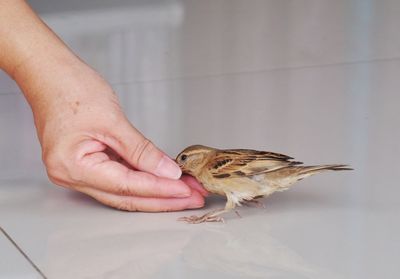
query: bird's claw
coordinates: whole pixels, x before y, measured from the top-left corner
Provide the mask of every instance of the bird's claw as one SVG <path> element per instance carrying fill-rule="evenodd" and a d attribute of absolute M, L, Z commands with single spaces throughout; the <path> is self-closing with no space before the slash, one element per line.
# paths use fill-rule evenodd
<path fill-rule="evenodd" d="M 225 223 L 224 218 L 220 216 L 214 215 L 212 214 L 214 213 L 208 213 L 202 216 L 198 216 L 192 215 L 193 216 L 182 217 L 178 218 L 178 221 L 182 221 L 186 222 L 190 224 L 197 224 L 205 222 L 220 222 Z"/>

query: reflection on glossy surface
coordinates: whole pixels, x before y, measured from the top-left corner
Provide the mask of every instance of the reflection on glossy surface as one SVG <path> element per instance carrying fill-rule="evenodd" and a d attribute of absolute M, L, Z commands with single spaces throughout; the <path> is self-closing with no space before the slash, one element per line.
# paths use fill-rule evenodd
<path fill-rule="evenodd" d="M 177 273 L 183 277 L 202 278 L 207 275 L 218 276 L 229 278 L 251 278 L 277 276 L 284 278 L 338 278 L 307 263 L 301 257 L 268 234 L 268 229 L 262 226 L 255 230 L 244 234 L 243 227 L 252 223 L 251 218 L 244 222 L 233 222 L 230 227 L 216 225 L 209 228 L 173 228 L 167 224 L 148 226 L 143 230 L 139 231 L 132 226 L 127 225 L 121 226 L 121 222 L 112 222 L 106 227 L 93 225 L 91 229 L 83 232 L 79 229 L 61 231 L 49 239 L 48 246 L 48 273 L 50 277 L 67 278 L 83 277 L 87 278 L 110 277 L 117 276 L 121 278 L 134 274 L 140 278 L 162 278 L 169 277 L 174 278 Z M 87 258 L 93 258 L 93 254 L 97 254 L 96 261 L 87 262 Z M 104 254 L 104 251 L 113 251 L 113 254 Z M 77 246 L 81 252 L 76 254 Z"/>
<path fill-rule="evenodd" d="M 140 278 L 176 278 L 176 274 L 185 277 L 202 278 L 207 275 L 225 278 L 255 278 L 267 276 L 278 276 L 278 278 L 341 278 L 330 271 L 310 263 L 283 242 L 284 238 L 278 235 L 272 236 L 270 224 L 278 216 L 274 216 L 274 201 L 268 205 L 269 211 L 246 207 L 241 210 L 243 218 L 229 216 L 227 224 L 206 224 L 199 226 L 192 226 L 176 222 L 176 216 L 183 213 L 168 213 L 152 214 L 142 213 L 132 214 L 108 209 L 97 204 L 82 195 L 40 184 L 35 185 L 42 195 L 27 191 L 27 182 L 9 186 L 18 187 L 21 194 L 21 203 L 31 202 L 36 213 L 29 222 L 34 225 L 44 215 L 52 214 L 47 223 L 32 227 L 31 235 L 35 235 L 37 248 L 30 253 L 31 258 L 41 261 L 41 267 L 49 277 L 66 278 L 121 278 L 134 274 Z M 5 210 L 5 214 L 14 213 L 18 216 L 28 208 L 14 208 L 12 213 Z M 221 200 L 211 199 L 209 203 L 211 207 L 218 206 Z M 287 225 L 292 222 L 283 218 L 280 224 Z M 31 245 L 28 238 L 20 243 Z M 11 227 L 19 226 L 17 222 L 13 224 L 11 219 Z M 22 232 L 15 231 L 17 238 Z M 284 209 L 280 216 L 286 216 Z"/>
<path fill-rule="evenodd" d="M 397 278 L 400 270 L 397 260 L 400 256 L 399 187 L 398 159 L 400 155 L 399 103 L 400 41 L 398 34 L 400 2 L 391 0 L 375 1 L 257 1 L 126 1 L 67 1 L 31 0 L 32 5 L 43 13 L 44 18 L 78 54 L 107 78 L 117 93 L 128 117 L 142 132 L 173 157 L 186 146 L 197 143 L 223 148 L 251 148 L 285 153 L 308 164 L 349 163 L 356 171 L 317 176 L 301 182 L 288 192 L 276 194 L 265 200 L 266 209 L 240 207 L 241 219 L 229 213 L 224 224 L 185 225 L 175 220 L 189 212 L 148 214 L 121 212 L 107 208 L 82 195 L 52 186 L 46 180 L 29 108 L 10 80 L 3 75 L 0 79 L 0 223 L 49 278 L 381 278 Z M 192 212 L 197 215 L 224 206 L 224 200 L 212 197 L 207 200 L 206 208 Z M 1 249 L 0 258 L 11 253 Z"/>

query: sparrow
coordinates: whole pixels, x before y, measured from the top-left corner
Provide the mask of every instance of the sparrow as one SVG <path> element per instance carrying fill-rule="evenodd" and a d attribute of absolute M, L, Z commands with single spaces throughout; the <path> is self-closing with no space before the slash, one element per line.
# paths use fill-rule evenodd
<path fill-rule="evenodd" d="M 200 216 L 181 217 L 179 220 L 194 224 L 205 222 L 224 222 L 221 214 L 231 211 L 237 206 L 241 206 L 242 203 L 253 202 L 258 203 L 257 198 L 266 197 L 275 192 L 280 192 L 286 190 L 297 181 L 315 174 L 328 170 L 334 171 L 353 170 L 345 164 L 337 164 L 304 166 L 302 162 L 294 161 L 294 158 L 281 154 L 272 152 L 247 149 L 230 149 L 222 150 L 201 145 L 192 145 L 183 150 L 176 158 L 176 161 L 183 173 L 193 176 L 201 183 L 207 191 L 218 195 L 225 196 L 227 200 L 225 208 L 216 210 Z"/>

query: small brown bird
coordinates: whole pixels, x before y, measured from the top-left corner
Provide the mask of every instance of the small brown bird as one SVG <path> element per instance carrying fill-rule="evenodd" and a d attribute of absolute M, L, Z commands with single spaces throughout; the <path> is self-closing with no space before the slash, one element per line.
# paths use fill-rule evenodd
<path fill-rule="evenodd" d="M 200 145 L 194 145 L 186 148 L 177 156 L 176 161 L 184 173 L 194 176 L 209 192 L 227 197 L 227 202 L 225 208 L 210 212 L 202 216 L 181 217 L 179 220 L 190 223 L 213 222 L 223 222 L 223 218 L 219 215 L 230 211 L 242 203 L 250 202 L 254 202 L 258 203 L 257 198 L 268 196 L 275 192 L 287 190 L 294 183 L 304 178 L 326 170 L 331 170 L 335 171 L 344 170 L 353 170 L 346 165 L 340 164 L 309 166 L 301 166 L 302 162 L 293 161 L 293 158 L 282 154 L 264 151 L 260 151 L 245 149 L 234 149 L 222 150 Z"/>

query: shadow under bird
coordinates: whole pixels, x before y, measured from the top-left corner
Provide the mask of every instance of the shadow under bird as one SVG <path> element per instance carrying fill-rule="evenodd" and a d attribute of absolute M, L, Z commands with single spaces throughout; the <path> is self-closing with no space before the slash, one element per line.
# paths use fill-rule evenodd
<path fill-rule="evenodd" d="M 301 162 L 293 161 L 293 158 L 282 154 L 271 152 L 246 149 L 231 149 L 221 150 L 201 145 L 194 145 L 186 148 L 177 156 L 176 161 L 184 173 L 194 176 L 204 187 L 208 192 L 227 197 L 227 202 L 225 208 L 213 211 L 201 216 L 193 216 L 178 218 L 189 223 L 216 222 L 223 222 L 224 220 L 220 215 L 234 209 L 236 205 L 240 206 L 243 203 L 252 202 L 259 203 L 256 199 L 270 195 L 275 192 L 287 190 L 293 184 L 302 179 L 327 170 L 335 171 L 348 170 L 353 170 L 346 165 L 338 164 L 307 166 L 303 166 Z"/>

